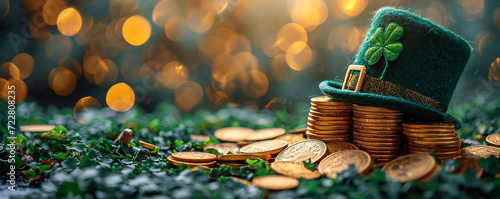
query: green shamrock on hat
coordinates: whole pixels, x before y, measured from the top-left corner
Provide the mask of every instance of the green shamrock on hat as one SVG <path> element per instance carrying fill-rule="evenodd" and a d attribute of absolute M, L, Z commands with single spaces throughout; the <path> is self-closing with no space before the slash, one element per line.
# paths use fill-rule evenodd
<path fill-rule="evenodd" d="M 380 79 L 382 79 L 386 71 L 388 65 L 388 61 L 393 61 L 397 58 L 399 54 L 403 49 L 403 44 L 397 41 L 403 34 L 403 28 L 396 23 L 392 22 L 386 27 L 385 32 L 379 27 L 375 32 L 370 39 L 370 47 L 366 51 L 364 57 L 368 64 L 372 65 L 378 62 L 383 53 L 386 64 Z"/>

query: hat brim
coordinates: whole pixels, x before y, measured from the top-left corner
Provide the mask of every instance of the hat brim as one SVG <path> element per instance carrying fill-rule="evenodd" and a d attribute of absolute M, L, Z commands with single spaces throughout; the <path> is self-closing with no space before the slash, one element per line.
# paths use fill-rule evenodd
<path fill-rule="evenodd" d="M 461 128 L 461 122 L 454 117 L 446 113 L 430 107 L 408 100 L 400 98 L 369 93 L 354 92 L 342 90 L 342 83 L 330 80 L 322 81 L 319 86 L 320 90 L 326 95 L 334 99 L 341 101 L 364 105 L 381 107 L 403 111 L 403 113 L 410 114 L 415 121 L 438 122 L 454 123 L 455 130 Z"/>

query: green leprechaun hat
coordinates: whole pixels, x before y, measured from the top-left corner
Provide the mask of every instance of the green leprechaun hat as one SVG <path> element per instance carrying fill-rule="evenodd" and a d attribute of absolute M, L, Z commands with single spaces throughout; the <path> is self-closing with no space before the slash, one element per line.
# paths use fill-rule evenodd
<path fill-rule="evenodd" d="M 404 10 L 386 7 L 377 11 L 372 21 L 371 27 L 351 66 L 347 70 L 344 82 L 326 80 L 320 83 L 319 87 L 324 94 L 337 100 L 372 106 L 382 107 L 399 110 L 418 121 L 435 122 L 447 122 L 455 124 L 455 128 L 460 128 L 461 124 L 459 120 L 446 113 L 448 105 L 458 81 L 469 59 L 472 49 L 467 41 L 454 33 L 428 20 Z"/>

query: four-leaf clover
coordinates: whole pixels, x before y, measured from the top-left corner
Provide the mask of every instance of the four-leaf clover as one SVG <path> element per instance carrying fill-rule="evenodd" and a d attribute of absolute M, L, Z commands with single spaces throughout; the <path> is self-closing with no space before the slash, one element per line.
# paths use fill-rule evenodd
<path fill-rule="evenodd" d="M 403 44 L 397 41 L 403 34 L 403 29 L 404 28 L 393 22 L 386 27 L 385 33 L 382 28 L 378 28 L 375 32 L 370 39 L 370 47 L 366 51 L 364 57 L 370 66 L 377 63 L 382 55 L 383 54 L 386 61 L 386 66 L 383 73 L 381 79 L 387 67 L 388 61 L 393 61 L 397 58 L 399 54 L 403 49 Z"/>

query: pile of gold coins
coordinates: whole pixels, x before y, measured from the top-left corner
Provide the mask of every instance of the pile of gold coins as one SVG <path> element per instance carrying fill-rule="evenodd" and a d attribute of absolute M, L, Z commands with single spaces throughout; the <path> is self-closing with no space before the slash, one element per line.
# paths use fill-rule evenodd
<path fill-rule="evenodd" d="M 408 152 L 410 153 L 427 154 L 432 153 L 438 157 L 442 159 L 448 159 L 456 156 L 461 154 L 460 145 L 461 147 L 461 141 L 455 132 L 454 125 L 447 123 L 403 123 L 403 133 L 406 137 L 407 141 Z"/>
<path fill-rule="evenodd" d="M 402 138 L 402 125 L 403 115 L 401 111 L 391 109 L 353 104 L 353 141 L 360 149 L 369 153 L 372 158 L 376 159 L 377 162 L 386 162 L 395 159 L 401 154 L 403 141 Z"/>
<path fill-rule="evenodd" d="M 307 138 L 321 140 L 325 142 L 352 142 L 352 103 L 332 101 L 332 99 L 326 96 L 322 96 L 320 97 L 315 97 L 311 99 L 311 108 L 309 114 L 306 134 Z"/>

